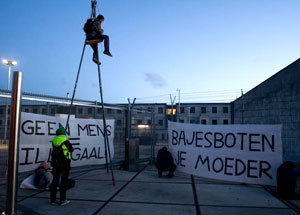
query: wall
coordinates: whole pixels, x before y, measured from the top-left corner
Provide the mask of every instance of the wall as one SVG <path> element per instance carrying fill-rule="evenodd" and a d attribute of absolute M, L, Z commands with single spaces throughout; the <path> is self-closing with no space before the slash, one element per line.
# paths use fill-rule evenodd
<path fill-rule="evenodd" d="M 296 162 L 300 162 L 300 59 L 297 60 L 271 77 L 232 103 L 233 108 L 232 115 L 233 124 L 282 124 L 282 134 L 283 152 L 284 160 L 290 160 Z"/>

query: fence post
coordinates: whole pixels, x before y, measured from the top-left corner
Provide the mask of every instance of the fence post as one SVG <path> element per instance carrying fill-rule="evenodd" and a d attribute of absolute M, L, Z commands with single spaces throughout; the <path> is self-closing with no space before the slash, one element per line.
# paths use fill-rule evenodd
<path fill-rule="evenodd" d="M 14 72 L 13 77 L 13 87 L 12 91 L 11 110 L 10 127 L 9 146 L 8 151 L 9 155 L 8 162 L 8 176 L 7 185 L 6 208 L 6 213 L 10 215 L 15 214 L 16 204 L 17 190 L 18 168 L 18 159 L 19 137 L 19 130 L 20 116 L 21 98 L 22 76 L 22 72 Z"/>
<path fill-rule="evenodd" d="M 128 108 L 129 109 L 125 110 L 125 120 L 126 124 L 124 125 L 126 125 L 125 130 L 125 153 L 124 164 L 124 168 L 125 170 L 129 170 L 129 140 L 130 136 L 129 138 L 130 132 L 130 104 L 128 104 Z"/>
<path fill-rule="evenodd" d="M 152 125 L 151 126 L 151 131 L 152 135 L 151 133 L 152 138 L 151 145 L 152 143 L 151 152 L 152 156 L 151 161 L 153 164 L 155 161 L 155 154 L 156 138 L 156 133 L 155 128 L 156 130 L 155 126 L 156 122 L 155 121 L 155 114 L 156 106 L 155 104 L 153 109 L 152 107 L 151 119 L 152 117 L 151 121 Z"/>

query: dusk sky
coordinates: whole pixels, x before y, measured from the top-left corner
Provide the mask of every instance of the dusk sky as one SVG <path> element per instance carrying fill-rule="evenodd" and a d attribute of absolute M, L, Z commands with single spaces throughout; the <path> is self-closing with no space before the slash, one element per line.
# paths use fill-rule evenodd
<path fill-rule="evenodd" d="M 181 102 L 195 102 L 230 101 L 240 95 L 240 90 L 248 91 L 299 58 L 300 46 L 300 0 L 148 0 L 98 0 L 98 13 L 104 14 L 105 20 L 102 25 L 105 34 L 110 35 L 110 45 L 113 58 L 100 54 L 104 101 L 110 103 L 126 103 L 128 98 L 138 98 L 136 102 L 170 102 L 169 94 L 179 97 L 176 89 L 181 89 Z M 67 92 L 72 93 L 85 37 L 83 26 L 91 11 L 90 0 L 0 0 L 0 58 L 18 61 L 19 65 L 12 69 L 23 72 L 23 92 L 26 92 L 65 97 Z M 79 99 L 100 100 L 96 65 L 92 61 L 92 49 L 87 47 L 76 95 Z M 7 89 L 7 66 L 0 64 L 0 89 Z M 103 43 L 98 50 L 103 51 Z"/>

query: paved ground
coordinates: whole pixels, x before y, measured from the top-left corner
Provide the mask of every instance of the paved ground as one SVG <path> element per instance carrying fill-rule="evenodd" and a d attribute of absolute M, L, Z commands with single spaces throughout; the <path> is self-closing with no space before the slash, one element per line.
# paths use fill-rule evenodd
<path fill-rule="evenodd" d="M 170 214 L 174 215 L 195 214 L 198 208 L 201 215 L 235 214 L 252 215 L 268 214 L 285 215 L 300 214 L 300 201 L 286 201 L 276 197 L 276 193 L 269 188 L 256 185 L 245 185 L 221 181 L 211 180 L 195 177 L 194 190 L 190 175 L 176 172 L 174 178 L 170 179 L 166 177 L 158 178 L 154 167 L 149 165 L 145 166 L 141 165 L 141 170 L 138 172 L 131 172 L 114 170 L 116 181 L 116 186 L 112 186 L 111 175 L 106 173 L 105 169 L 100 169 L 74 173 L 70 176 L 76 180 L 76 187 L 66 193 L 71 203 L 63 206 L 49 204 L 49 191 L 18 190 L 18 214 L 28 214 L 32 215 L 43 214 L 53 214 L 57 215 L 64 214 L 74 215 L 78 214 L 87 215 L 97 214 L 108 215 L 129 215 L 154 214 L 159 215 Z M 3 190 L 0 190 L 0 194 L 3 198 Z"/>

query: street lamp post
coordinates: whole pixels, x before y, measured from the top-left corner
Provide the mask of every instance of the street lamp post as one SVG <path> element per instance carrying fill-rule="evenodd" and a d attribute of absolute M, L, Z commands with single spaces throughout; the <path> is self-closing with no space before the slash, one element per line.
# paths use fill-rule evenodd
<path fill-rule="evenodd" d="M 178 117 L 177 122 L 180 122 L 180 89 L 175 90 L 178 91 L 178 95 L 179 93 L 178 98 L 179 102 L 178 103 Z"/>
<path fill-rule="evenodd" d="M 17 61 L 12 61 L 5 59 L 4 60 L 3 58 L 2 63 L 8 66 L 8 80 L 7 89 L 9 92 L 10 88 L 10 80 L 11 68 L 12 66 L 16 66 L 18 64 Z M 7 137 L 7 127 L 8 111 L 8 98 L 6 98 L 6 106 L 5 115 L 5 119 L 4 126 L 5 124 L 4 133 L 4 141 L 6 141 Z"/>

